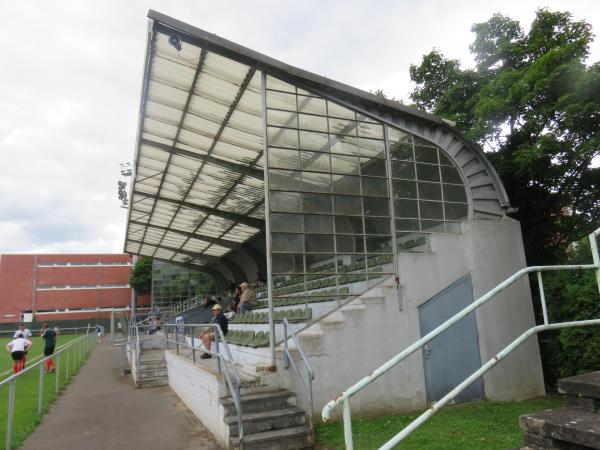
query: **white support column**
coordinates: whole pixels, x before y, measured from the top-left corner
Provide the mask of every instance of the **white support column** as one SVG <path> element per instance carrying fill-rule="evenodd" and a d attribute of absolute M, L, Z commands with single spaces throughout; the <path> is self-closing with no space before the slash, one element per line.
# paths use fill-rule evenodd
<path fill-rule="evenodd" d="M 275 329 L 273 303 L 272 263 L 270 223 L 269 186 L 268 169 L 269 165 L 268 160 L 267 125 L 266 78 L 265 70 L 261 70 L 261 88 L 262 100 L 263 144 L 264 187 L 265 195 L 265 230 L 266 252 L 267 274 L 267 289 L 269 328 L 269 342 L 271 362 L 271 366 L 275 366 Z"/>

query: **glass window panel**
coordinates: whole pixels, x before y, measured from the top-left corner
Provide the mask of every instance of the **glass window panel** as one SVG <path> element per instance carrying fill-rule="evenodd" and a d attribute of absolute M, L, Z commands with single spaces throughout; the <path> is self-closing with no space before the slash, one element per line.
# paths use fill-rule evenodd
<path fill-rule="evenodd" d="M 348 136 L 337 136 L 330 133 L 330 140 L 331 152 L 335 153 L 351 155 L 358 155 L 358 143 L 357 138 Z"/>
<path fill-rule="evenodd" d="M 390 142 L 390 154 L 391 158 L 397 160 L 412 161 L 414 160 L 413 153 L 412 142 L 409 140 L 404 140 L 402 141 L 394 142 Z"/>
<path fill-rule="evenodd" d="M 384 139 L 383 130 L 383 126 L 378 124 L 370 123 L 359 122 L 358 129 L 358 135 L 362 137 L 366 137 L 378 139 Z"/>
<path fill-rule="evenodd" d="M 318 98 L 307 96 L 298 95 L 298 111 L 303 113 L 316 114 L 326 116 L 326 105 L 325 100 Z"/>
<path fill-rule="evenodd" d="M 433 232 L 444 232 L 445 230 L 443 221 L 423 220 L 422 219 L 421 224 L 422 231 Z"/>
<path fill-rule="evenodd" d="M 291 112 L 275 110 L 268 110 L 267 116 L 268 118 L 268 125 L 281 126 L 281 127 L 296 128 L 298 127 L 298 120 L 296 112 Z"/>
<path fill-rule="evenodd" d="M 299 114 L 299 128 L 306 130 L 326 132 L 328 131 L 328 125 L 327 120 L 325 117 L 303 114 Z"/>
<path fill-rule="evenodd" d="M 459 203 L 444 203 L 445 219 L 448 220 L 458 220 L 465 219 L 468 215 L 468 205 Z"/>
<path fill-rule="evenodd" d="M 389 218 L 383 218 L 365 217 L 364 221 L 366 234 L 373 234 L 386 235 L 391 233 L 391 223 Z"/>
<path fill-rule="evenodd" d="M 443 210 L 442 203 L 440 202 L 423 201 L 419 201 L 420 215 L 422 219 L 434 219 L 443 220 Z"/>
<path fill-rule="evenodd" d="M 397 231 L 419 231 L 420 229 L 420 221 L 417 219 L 396 219 L 395 225 Z"/>
<path fill-rule="evenodd" d="M 365 177 L 361 177 L 362 187 L 364 195 L 373 196 L 388 196 L 388 188 L 386 179 L 375 178 Z"/>
<path fill-rule="evenodd" d="M 304 212 L 309 213 L 332 213 L 332 202 L 331 195 L 322 194 L 318 194 L 304 193 L 303 198 Z"/>
<path fill-rule="evenodd" d="M 415 142 L 415 157 L 418 162 L 423 162 L 427 163 L 438 164 L 437 149 L 432 147 L 425 147 L 420 145 Z"/>
<path fill-rule="evenodd" d="M 356 116 L 357 116 L 357 120 L 365 122 L 377 123 L 375 120 L 369 117 L 359 113 L 357 113 Z"/>
<path fill-rule="evenodd" d="M 273 170 L 269 170 L 269 185 L 270 189 L 279 190 L 301 190 L 300 173 L 295 171 Z"/>
<path fill-rule="evenodd" d="M 294 252 L 303 253 L 303 240 L 304 236 L 301 234 L 293 234 L 275 233 L 270 234 L 272 237 L 271 248 L 273 252 Z"/>
<path fill-rule="evenodd" d="M 424 234 L 416 233 L 397 233 L 396 238 L 397 243 L 397 247 L 398 252 L 419 253 L 423 253 L 428 251 L 429 247 L 428 235 Z"/>
<path fill-rule="evenodd" d="M 335 220 L 336 229 L 336 233 L 361 234 L 363 233 L 363 223 L 361 217 L 336 217 Z"/>
<path fill-rule="evenodd" d="M 441 200 L 442 198 L 441 185 L 436 183 L 419 182 L 418 185 L 419 199 L 435 200 Z"/>
<path fill-rule="evenodd" d="M 342 252 L 347 253 L 364 253 L 364 237 L 361 235 L 336 235 L 336 247 L 338 253 Z"/>
<path fill-rule="evenodd" d="M 392 243 L 391 236 L 366 236 L 365 244 L 367 253 L 392 253 Z"/>
<path fill-rule="evenodd" d="M 333 216 L 309 215 L 304 215 L 304 229 L 305 233 L 333 233 Z"/>
<path fill-rule="evenodd" d="M 307 150 L 312 150 L 324 152 L 329 152 L 329 142 L 327 134 L 305 131 L 300 131 L 300 148 Z"/>
<path fill-rule="evenodd" d="M 418 204 L 416 200 L 394 200 L 394 210 L 396 218 L 419 218 L 418 211 Z"/>
<path fill-rule="evenodd" d="M 295 93 L 295 87 L 288 83 L 280 80 L 268 75 L 267 78 L 267 83 L 266 85 L 267 89 L 271 89 L 293 93 Z"/>
<path fill-rule="evenodd" d="M 361 156 L 372 157 L 385 158 L 385 144 L 383 140 L 377 140 L 371 139 L 359 138 L 358 141 L 359 152 Z"/>
<path fill-rule="evenodd" d="M 359 160 L 357 157 L 341 155 L 331 154 L 332 173 L 342 174 L 359 175 Z"/>
<path fill-rule="evenodd" d="M 359 177 L 346 175 L 337 175 L 333 174 L 332 177 L 332 187 L 334 193 L 343 194 L 353 194 L 360 195 L 360 182 Z"/>
<path fill-rule="evenodd" d="M 389 216 L 389 198 L 362 197 L 364 214 L 370 216 Z"/>
<path fill-rule="evenodd" d="M 301 212 L 302 203 L 301 200 L 301 194 L 294 192 L 284 192 L 272 191 L 269 193 L 270 203 L 270 210 L 278 212 Z"/>
<path fill-rule="evenodd" d="M 406 181 L 392 180 L 393 193 L 394 197 L 403 198 L 417 198 L 416 182 L 412 181 Z"/>
<path fill-rule="evenodd" d="M 306 252 L 313 253 L 322 253 L 333 252 L 334 248 L 333 235 L 313 234 L 305 234 L 305 244 Z"/>
<path fill-rule="evenodd" d="M 335 273 L 335 263 L 336 259 L 334 254 L 305 254 L 307 272 L 312 273 Z"/>
<path fill-rule="evenodd" d="M 272 254 L 273 273 L 304 273 L 303 260 L 303 254 Z"/>
<path fill-rule="evenodd" d="M 403 141 L 412 141 L 412 136 L 409 134 L 398 129 L 391 127 L 388 126 L 388 137 L 390 142 Z"/>
<path fill-rule="evenodd" d="M 362 175 L 377 176 L 383 177 L 387 176 L 386 160 L 382 159 L 370 158 L 361 158 L 361 171 Z"/>
<path fill-rule="evenodd" d="M 356 123 L 355 121 L 333 118 L 329 117 L 329 129 L 330 133 L 333 133 L 337 135 L 345 135 L 356 136 Z"/>
<path fill-rule="evenodd" d="M 328 107 L 328 115 L 330 116 L 348 119 L 355 120 L 356 117 L 354 111 L 336 104 L 332 102 L 328 101 L 327 103 Z"/>
<path fill-rule="evenodd" d="M 330 192 L 331 188 L 331 175 L 322 173 L 302 172 L 302 190 L 310 192 Z"/>
<path fill-rule="evenodd" d="M 394 178 L 411 179 L 415 179 L 415 166 L 413 162 L 408 162 L 392 160 L 391 162 L 392 172 L 392 177 Z"/>
<path fill-rule="evenodd" d="M 464 186 L 451 185 L 443 184 L 443 195 L 445 201 L 456 202 L 462 202 L 467 203 L 467 195 Z"/>
<path fill-rule="evenodd" d="M 449 157 L 443 152 L 442 151 L 438 149 L 438 153 L 439 159 L 441 165 L 452 166 L 453 166 L 453 164 Z"/>
<path fill-rule="evenodd" d="M 269 146 L 274 146 L 292 148 L 298 148 L 298 131 L 296 130 L 280 128 L 272 127 L 268 127 L 267 139 Z"/>
<path fill-rule="evenodd" d="M 279 213 L 271 213 L 271 231 L 276 232 L 302 232 L 302 215 Z"/>
<path fill-rule="evenodd" d="M 454 167 L 445 166 L 441 166 L 441 170 L 442 180 L 445 183 L 451 183 L 462 184 L 462 180 L 457 169 Z"/>
<path fill-rule="evenodd" d="M 419 164 L 418 162 L 416 166 L 417 170 L 417 179 L 425 181 L 430 181 L 439 182 L 440 180 L 439 169 L 439 165 L 423 164 Z"/>
<path fill-rule="evenodd" d="M 335 195 L 334 198 L 334 210 L 335 214 L 342 215 L 362 215 L 361 201 L 360 197 L 347 196 L 341 195 Z"/>
<path fill-rule="evenodd" d="M 298 170 L 301 168 L 300 163 L 300 159 L 298 150 L 289 150 L 274 148 L 268 148 L 269 168 L 281 168 L 285 169 Z"/>
<path fill-rule="evenodd" d="M 296 111 L 296 95 L 287 93 L 277 92 L 271 91 L 267 91 L 267 105 L 269 108 L 273 108 L 285 110 L 290 111 Z"/>
<path fill-rule="evenodd" d="M 302 169 L 307 171 L 324 172 L 331 173 L 329 154 L 327 153 L 301 152 Z"/>
<path fill-rule="evenodd" d="M 448 233 L 460 234 L 461 232 L 461 223 L 459 222 L 445 222 L 445 231 Z"/>

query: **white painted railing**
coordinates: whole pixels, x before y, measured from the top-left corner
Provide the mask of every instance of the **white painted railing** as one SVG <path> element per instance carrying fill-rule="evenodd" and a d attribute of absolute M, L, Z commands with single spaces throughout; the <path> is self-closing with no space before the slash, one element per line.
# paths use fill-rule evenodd
<path fill-rule="evenodd" d="M 379 449 L 391 449 L 405 438 L 478 379 L 486 373 L 530 337 L 541 331 L 566 328 L 600 325 L 600 318 L 591 320 L 557 323 L 551 324 L 548 320 L 546 302 L 542 277 L 542 272 L 573 270 L 595 270 L 599 292 L 600 290 L 600 258 L 596 238 L 600 233 L 600 227 L 589 235 L 593 264 L 581 265 L 536 266 L 524 268 L 517 272 L 455 315 L 372 372 L 369 376 L 363 378 L 345 391 L 339 396 L 325 405 L 322 411 L 322 417 L 324 421 L 328 420 L 333 409 L 343 403 L 343 410 L 344 434 L 346 449 L 353 450 L 350 405 L 350 397 L 358 392 L 425 345 L 438 335 L 504 290 L 528 274 L 536 273 L 540 294 L 544 324 L 529 329 L 481 367 L 397 434 Z"/>

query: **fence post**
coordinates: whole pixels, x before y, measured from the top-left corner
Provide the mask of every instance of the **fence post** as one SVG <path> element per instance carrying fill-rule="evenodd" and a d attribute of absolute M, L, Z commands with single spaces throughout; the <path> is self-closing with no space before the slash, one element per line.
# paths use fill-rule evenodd
<path fill-rule="evenodd" d="M 215 346 L 215 352 L 217 355 L 217 357 L 218 373 L 222 373 L 221 360 L 219 356 L 220 355 L 219 344 L 219 335 L 218 331 L 216 327 L 220 327 L 219 325 L 215 325 L 215 329 L 214 327 L 213 331 Z"/>
<path fill-rule="evenodd" d="M 56 364 L 55 383 L 55 393 L 59 394 L 58 393 L 59 389 L 60 367 L 60 354 L 59 352 L 56 356 Z"/>
<path fill-rule="evenodd" d="M 69 366 L 70 360 L 69 356 L 70 348 L 68 348 L 65 353 L 66 366 L 65 371 L 65 379 L 67 383 L 69 379 Z"/>
<path fill-rule="evenodd" d="M 12 379 L 9 383 L 8 413 L 7 420 L 6 446 L 6 450 L 12 450 L 12 435 L 13 429 L 14 407 L 15 387 L 16 379 Z"/>
<path fill-rule="evenodd" d="M 43 401 L 44 376 L 44 364 L 40 364 L 39 367 L 39 376 L 38 397 L 38 415 L 41 415 L 42 411 Z"/>
<path fill-rule="evenodd" d="M 176 352 L 179 356 L 179 328 L 176 324 L 175 328 L 175 332 L 176 348 Z"/>
<path fill-rule="evenodd" d="M 345 446 L 346 450 L 353 450 L 352 428 L 351 423 L 351 415 L 350 411 L 349 398 L 345 398 L 343 402 L 343 416 L 344 432 Z"/>

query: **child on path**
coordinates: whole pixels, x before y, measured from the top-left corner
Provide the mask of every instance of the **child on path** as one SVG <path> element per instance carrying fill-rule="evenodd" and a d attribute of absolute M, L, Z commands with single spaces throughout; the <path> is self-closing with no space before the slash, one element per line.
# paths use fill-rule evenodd
<path fill-rule="evenodd" d="M 26 351 L 30 349 L 32 342 L 24 338 L 22 334 L 18 334 L 16 338 L 6 345 L 6 349 L 10 352 L 13 360 L 13 372 L 16 374 L 23 370 L 23 359 Z"/>

